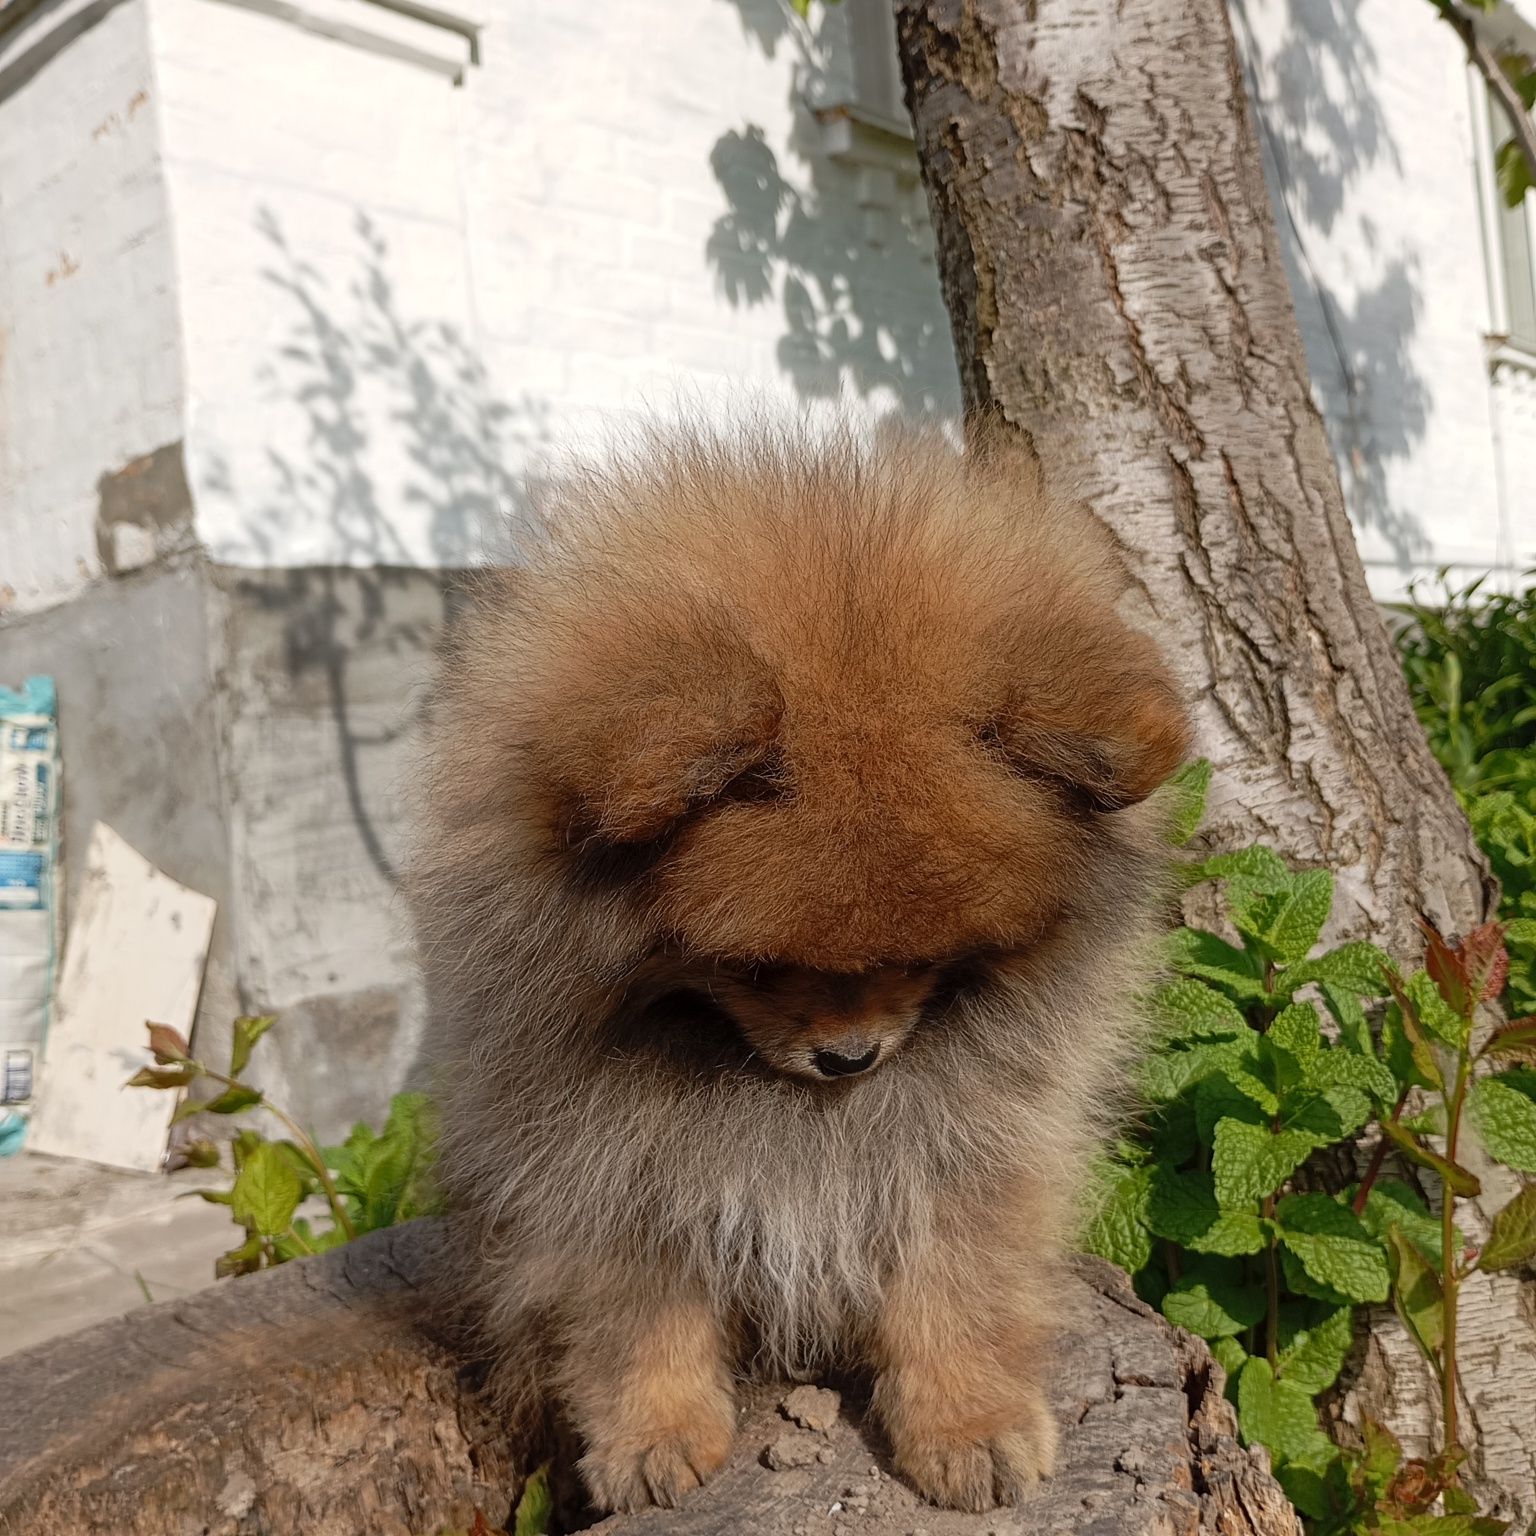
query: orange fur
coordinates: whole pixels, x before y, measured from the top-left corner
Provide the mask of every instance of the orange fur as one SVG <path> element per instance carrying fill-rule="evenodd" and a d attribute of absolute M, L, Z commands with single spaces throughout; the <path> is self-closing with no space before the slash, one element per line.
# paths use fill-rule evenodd
<path fill-rule="evenodd" d="M 934 435 L 888 436 L 878 451 L 763 432 L 734 440 L 678 437 L 563 482 L 520 567 L 491 577 L 448 655 L 429 759 L 430 805 L 412 893 L 448 1085 L 442 1166 L 478 1248 L 470 1278 L 513 1405 L 559 1396 L 585 1439 L 587 1485 L 603 1504 L 674 1499 L 724 1457 L 730 1419 L 725 1370 L 745 1337 L 777 1368 L 869 1362 L 898 1463 L 927 1495 L 969 1508 L 1012 1497 L 1049 1468 L 1054 1434 L 1038 1393 L 1038 1351 L 1052 1324 L 1052 1274 L 1076 1180 L 1112 1113 L 1159 864 L 1158 813 L 1143 802 L 1186 752 L 1188 724 L 1154 646 L 1115 613 L 1126 581 L 1103 530 L 1085 511 L 1055 500 L 996 442 L 960 457 Z"/>

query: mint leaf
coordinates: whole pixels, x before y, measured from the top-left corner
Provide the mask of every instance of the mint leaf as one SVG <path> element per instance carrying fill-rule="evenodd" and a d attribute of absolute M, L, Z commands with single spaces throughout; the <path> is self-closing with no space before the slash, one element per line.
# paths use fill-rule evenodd
<path fill-rule="evenodd" d="M 1165 782 L 1164 792 L 1169 798 L 1171 809 L 1166 837 L 1173 846 L 1182 847 L 1195 835 L 1204 817 L 1206 800 L 1212 775 L 1212 764 L 1208 758 L 1198 758 L 1184 764 Z"/>
<path fill-rule="evenodd" d="M 1238 1382 L 1238 1416 L 1244 1442 L 1266 1446 L 1275 1460 L 1319 1467 L 1327 1464 L 1336 1453 L 1334 1445 L 1318 1426 L 1316 1411 L 1309 1394 L 1299 1384 L 1276 1379 L 1266 1359 L 1254 1355 L 1244 1364 Z"/>
<path fill-rule="evenodd" d="M 1306 870 L 1292 877 L 1292 885 L 1284 904 L 1271 925 L 1266 941 L 1280 960 L 1290 963 L 1302 961 L 1317 942 L 1331 910 L 1333 898 L 1333 877 L 1328 870 Z"/>
<path fill-rule="evenodd" d="M 1274 1476 L 1287 1497 L 1300 1513 L 1317 1522 L 1320 1528 L 1329 1529 L 1329 1523 L 1348 1502 L 1342 1495 L 1339 1485 L 1342 1479 L 1342 1454 L 1336 1447 L 1332 1461 L 1324 1465 L 1319 1457 L 1313 1458 L 1320 1463 L 1316 1468 L 1296 1462 L 1283 1462 L 1274 1467 Z"/>
<path fill-rule="evenodd" d="M 1261 1037 L 1260 1054 L 1270 1078 L 1282 1095 L 1298 1087 L 1307 1076 L 1310 1065 L 1320 1052 L 1322 1043 L 1317 1010 L 1309 1003 L 1294 1003 L 1283 1009 Z"/>
<path fill-rule="evenodd" d="M 1187 1095 L 1153 1108 L 1147 1116 L 1145 1127 L 1144 1160 L 1151 1160 L 1173 1167 L 1180 1167 L 1196 1154 L 1200 1146 L 1196 1125 L 1194 1107 L 1191 1097 Z"/>
<path fill-rule="evenodd" d="M 1426 1357 L 1432 1360 L 1443 1343 L 1444 1333 L 1443 1289 L 1440 1277 L 1429 1258 L 1406 1237 L 1401 1227 L 1393 1226 L 1388 1234 L 1393 1307 Z"/>
<path fill-rule="evenodd" d="M 1279 1250 L 1285 1288 L 1297 1298 L 1307 1298 L 1335 1307 L 1353 1304 L 1353 1298 L 1333 1287 L 1315 1280 L 1289 1248 L 1281 1246 Z"/>
<path fill-rule="evenodd" d="M 1284 1009 L 1274 1020 L 1264 1037 L 1274 1046 L 1284 1050 L 1302 1064 L 1309 1062 L 1322 1050 L 1321 1030 L 1316 1010 L 1310 1003 L 1294 1003 Z"/>
<path fill-rule="evenodd" d="M 1393 1226 L 1398 1226 L 1414 1244 L 1438 1262 L 1443 1244 L 1439 1217 L 1432 1213 L 1416 1191 L 1400 1180 L 1385 1178 L 1379 1180 L 1370 1190 L 1360 1219 L 1363 1225 L 1380 1241 L 1385 1243 Z M 1458 1230 L 1454 1237 L 1457 1253 L 1465 1244 L 1465 1239 Z"/>
<path fill-rule="evenodd" d="M 1164 1040 L 1192 1040 L 1245 1038 L 1253 1034 L 1243 1014 L 1229 998 L 1200 980 L 1185 978 L 1158 987 L 1151 1000 L 1150 1013 Z"/>
<path fill-rule="evenodd" d="M 1249 1047 L 1244 1041 L 1202 1041 L 1194 1043 L 1175 1042 L 1148 1055 L 1140 1065 L 1139 1083 L 1143 1093 L 1154 1104 L 1165 1103 L 1177 1098 L 1190 1087 L 1214 1073 L 1228 1073 L 1241 1070 L 1248 1057 Z M 1256 1032 L 1247 1031 L 1257 1039 Z"/>
<path fill-rule="evenodd" d="M 1181 926 L 1167 940 L 1166 957 L 1170 969 L 1183 975 L 1200 978 L 1218 987 L 1241 1006 L 1265 1003 L 1267 999 L 1262 965 L 1246 952 L 1233 946 L 1214 934 Z"/>
<path fill-rule="evenodd" d="M 1147 1195 L 1146 1220 L 1155 1233 L 1193 1251 L 1222 1257 L 1258 1253 L 1266 1242 L 1257 1212 L 1222 1211 L 1216 1200 L 1212 1176 L 1204 1172 L 1180 1173 L 1163 1166 L 1153 1170 Z"/>
<path fill-rule="evenodd" d="M 1236 879 L 1253 882 L 1265 890 L 1275 890 L 1283 887 L 1291 875 L 1284 861 L 1272 850 L 1260 844 L 1242 849 L 1214 855 L 1206 859 L 1200 868 L 1207 879 Z"/>
<path fill-rule="evenodd" d="M 1308 1327 L 1294 1332 L 1279 1356 L 1279 1377 L 1312 1395 L 1325 1391 L 1338 1377 L 1353 1341 L 1353 1309 L 1346 1306 L 1332 1309 Z"/>
<path fill-rule="evenodd" d="M 1421 970 L 1411 975 L 1403 985 L 1403 989 L 1424 1032 L 1442 1044 L 1460 1050 L 1466 1043 L 1471 1025 L 1447 1004 L 1427 971 Z"/>
<path fill-rule="evenodd" d="M 1262 1288 L 1256 1285 L 1246 1285 L 1236 1278 L 1233 1266 L 1208 1259 L 1194 1261 L 1163 1298 L 1162 1311 L 1169 1321 L 1207 1340 L 1234 1337 L 1257 1323 L 1265 1315 L 1266 1301 Z"/>
<path fill-rule="evenodd" d="M 1441 1515 L 1428 1512 L 1421 1512 L 1398 1518 L 1382 1518 L 1376 1528 L 1380 1536 L 1505 1536 L 1511 1522 L 1496 1518 L 1473 1515 L 1465 1512 Z"/>
<path fill-rule="evenodd" d="M 1208 1145 L 1212 1143 L 1217 1125 L 1222 1119 L 1230 1118 L 1257 1126 L 1268 1124 L 1271 1116 L 1224 1074 L 1214 1074 L 1198 1081 L 1193 1093 L 1197 1132 L 1202 1142 Z"/>
<path fill-rule="evenodd" d="M 1339 1044 L 1325 1047 L 1308 1065 L 1305 1080 L 1308 1085 L 1318 1087 L 1350 1087 L 1366 1093 L 1376 1106 L 1390 1105 L 1397 1097 L 1397 1083 L 1389 1069 L 1372 1056 L 1359 1054 L 1343 1045 Z"/>
<path fill-rule="evenodd" d="M 1325 981 L 1319 984 L 1319 992 L 1327 1009 L 1338 1025 L 1339 1039 L 1356 1053 L 1365 1056 L 1373 1056 L 1373 1045 L 1369 1022 L 1359 996 L 1354 990 Z M 1283 986 L 1300 967 L 1292 967 L 1285 972 L 1281 982 Z"/>
<path fill-rule="evenodd" d="M 1274 1213 L 1280 1239 L 1314 1281 L 1358 1303 L 1386 1301 L 1390 1279 L 1387 1261 L 1381 1247 L 1351 1211 L 1324 1193 L 1292 1194 L 1279 1201 Z"/>
<path fill-rule="evenodd" d="M 1279 981 L 1278 989 L 1287 995 L 1310 983 L 1326 984 L 1341 993 L 1355 997 L 1379 998 L 1387 995 L 1385 969 L 1389 962 L 1384 952 L 1369 942 L 1352 942 L 1308 959 L 1302 959 L 1288 967 Z"/>
<path fill-rule="evenodd" d="M 1248 1358 L 1247 1353 L 1235 1338 L 1228 1337 L 1210 1341 L 1210 1350 L 1213 1357 L 1221 1366 L 1229 1381 L 1234 1381 Z"/>
<path fill-rule="evenodd" d="M 1493 1220 L 1490 1235 L 1479 1256 L 1477 1268 L 1487 1271 L 1495 1271 L 1523 1263 L 1536 1255 L 1536 1184 L 1527 1187 L 1500 1210 Z"/>
<path fill-rule="evenodd" d="M 1149 1262 L 1152 1252 L 1152 1238 L 1146 1224 L 1146 1209 L 1151 1170 L 1145 1167 L 1131 1168 L 1112 1165 L 1101 1178 L 1098 1202 L 1083 1237 L 1083 1248 L 1134 1274 Z"/>
<path fill-rule="evenodd" d="M 1351 1135 L 1370 1118 L 1372 1106 L 1369 1096 L 1358 1089 L 1347 1086 L 1304 1087 L 1288 1095 L 1280 1119 L 1282 1129 L 1309 1137 L 1313 1148 L 1327 1146 Z"/>
<path fill-rule="evenodd" d="M 1536 1172 L 1536 1069 L 1518 1068 L 1474 1081 L 1469 1098 L 1468 1117 L 1484 1147 L 1491 1155 L 1511 1168 L 1524 1172 Z"/>
<path fill-rule="evenodd" d="M 1272 1132 L 1266 1127 L 1247 1124 L 1227 1117 L 1216 1124 L 1213 1147 L 1212 1168 L 1216 1198 L 1223 1209 L 1234 1209 L 1253 1204 L 1276 1190 L 1314 1148 L 1315 1142 L 1308 1134 L 1292 1131 Z"/>

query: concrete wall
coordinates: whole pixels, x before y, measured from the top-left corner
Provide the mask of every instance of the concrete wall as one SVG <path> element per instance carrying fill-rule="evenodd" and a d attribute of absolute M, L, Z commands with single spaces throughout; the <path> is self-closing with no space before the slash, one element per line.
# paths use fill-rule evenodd
<path fill-rule="evenodd" d="M 0 676 L 47 669 L 61 677 L 71 846 L 99 813 L 175 876 L 221 899 L 218 951 L 200 1029 L 211 1048 L 237 1008 L 281 1011 L 262 1066 L 272 1091 L 330 1135 L 411 1077 L 422 1021 L 396 889 L 411 812 L 409 764 L 415 717 L 457 571 L 496 544 L 547 458 L 636 413 L 733 410 L 754 393 L 781 408 L 954 413 L 959 391 L 915 161 L 898 136 L 833 111 L 851 97 L 853 1 L 802 27 L 779 0 L 472 0 L 480 9 L 424 22 L 360 0 L 61 0 L 0 35 L 0 600 Z M 1491 386 L 1482 338 L 1488 322 L 1464 69 L 1450 35 L 1403 0 L 1243 0 L 1235 12 L 1250 62 L 1302 327 L 1377 593 L 1395 595 L 1408 572 L 1448 561 L 1510 569 L 1535 556 L 1536 376 L 1513 364 Z"/>
<path fill-rule="evenodd" d="M 183 391 L 174 271 L 157 122 L 157 92 L 143 0 L 67 0 L 62 5 L 37 7 L 0 32 L 0 612 L 42 609 L 74 594 L 111 564 L 131 565 L 184 541 L 186 504 L 161 524 L 135 525 L 120 499 L 104 519 L 98 481 L 183 437 Z"/>
<path fill-rule="evenodd" d="M 66 888 L 66 923 L 79 887 L 91 826 L 102 819 L 173 878 L 220 902 L 197 1023 L 200 1046 L 217 1054 L 227 1051 L 229 1024 L 240 1010 L 231 895 L 230 844 L 219 765 L 218 725 L 211 685 L 205 580 L 197 563 L 185 559 L 92 585 L 74 601 L 0 626 L 0 676 L 11 678 L 45 672 L 57 679 L 63 764 L 62 857 Z"/>
<path fill-rule="evenodd" d="M 230 920 L 237 937 L 238 969 L 246 1005 L 279 1012 L 282 1022 L 261 1047 L 260 1078 L 278 1100 L 328 1135 L 342 1135 L 353 1120 L 373 1116 L 386 1096 L 412 1076 L 423 1017 L 399 885 L 418 799 L 413 780 L 415 738 L 434 648 L 453 603 L 451 578 L 419 570 L 305 567 L 282 571 L 220 570 L 211 602 L 218 653 L 217 706 L 226 822 L 231 848 Z"/>

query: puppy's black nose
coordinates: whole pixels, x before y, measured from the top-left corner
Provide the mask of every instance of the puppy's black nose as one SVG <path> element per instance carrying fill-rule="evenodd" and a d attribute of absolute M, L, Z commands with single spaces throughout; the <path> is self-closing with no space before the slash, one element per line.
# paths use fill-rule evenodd
<path fill-rule="evenodd" d="M 874 1065 L 879 1054 L 879 1046 L 877 1042 L 859 1055 L 851 1055 L 835 1049 L 821 1049 L 814 1054 L 813 1061 L 817 1071 L 826 1077 L 833 1078 L 853 1075 L 863 1072 Z"/>

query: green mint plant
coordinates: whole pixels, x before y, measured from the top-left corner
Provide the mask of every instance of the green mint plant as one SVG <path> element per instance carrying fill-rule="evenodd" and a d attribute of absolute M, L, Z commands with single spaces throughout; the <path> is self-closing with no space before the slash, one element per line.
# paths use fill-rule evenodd
<path fill-rule="evenodd" d="M 1447 941 L 1430 923 L 1422 922 L 1427 944 L 1427 971 L 1407 982 L 1389 969 L 1387 978 L 1395 1000 L 1383 1037 L 1402 1083 L 1434 1095 L 1438 1103 L 1406 1123 L 1401 1119 L 1402 1100 L 1382 1126 L 1383 1140 L 1410 1164 L 1433 1172 L 1441 1186 L 1441 1218 L 1438 1244 L 1393 1223 L 1386 1231 L 1394 1279 L 1393 1304 L 1441 1383 L 1444 1454 L 1459 1455 L 1456 1355 L 1458 1295 L 1461 1283 L 1476 1270 L 1497 1272 L 1536 1257 L 1536 1185 L 1527 1186 L 1494 1216 L 1487 1242 L 1478 1250 L 1466 1247 L 1454 1225 L 1456 1200 L 1481 1194 L 1480 1180 L 1459 1162 L 1463 1131 L 1472 1126 L 1486 1154 L 1521 1172 L 1536 1173 L 1536 1074 L 1526 1064 L 1536 1059 L 1536 1017 L 1517 1018 L 1496 1028 L 1480 1046 L 1473 1047 L 1478 1007 L 1495 1001 L 1503 990 L 1510 963 L 1501 923 L 1484 923 L 1458 942 Z"/>
<path fill-rule="evenodd" d="M 1508 925 L 1505 940 L 1513 961 L 1507 989 L 1512 1012 L 1536 1012 L 1536 585 L 1516 592 L 1487 592 L 1483 577 L 1457 589 L 1441 573 L 1433 589 L 1414 583 L 1407 603 L 1395 607 L 1407 622 L 1396 632 L 1398 649 L 1417 714 L 1504 892 L 1498 916 Z"/>
<path fill-rule="evenodd" d="M 227 1206 L 245 1238 L 216 1261 L 216 1276 L 241 1274 L 330 1249 L 359 1235 L 436 1211 L 441 1203 L 431 1179 L 435 1140 L 430 1103 L 422 1093 L 395 1094 L 382 1132 L 358 1122 L 341 1145 L 323 1147 L 284 1110 L 242 1078 L 256 1045 L 277 1020 L 271 1015 L 236 1019 L 228 1071 L 220 1072 L 193 1056 L 186 1040 L 174 1029 L 153 1022 L 147 1025 L 154 1064 L 138 1071 L 127 1086 L 180 1091 L 205 1078 L 221 1090 L 209 1100 L 185 1099 L 172 1117 L 173 1124 L 202 1112 L 230 1116 L 266 1109 L 289 1133 L 286 1138 L 270 1139 L 249 1124 L 229 1141 L 230 1179 L 229 1187 L 197 1191 L 204 1200 Z M 201 1138 L 182 1148 L 186 1161 L 197 1167 L 222 1168 L 224 1154 L 217 1143 Z M 311 1200 L 321 1205 L 321 1215 L 299 1214 Z"/>
<path fill-rule="evenodd" d="M 1487 1153 L 1524 1172 L 1536 1167 L 1536 1020 L 1516 1020 L 1474 1051 L 1471 1026 L 1478 1005 L 1498 995 L 1506 962 L 1497 924 L 1452 945 L 1428 928 L 1428 968 L 1405 978 L 1368 942 L 1316 949 L 1332 905 L 1332 878 L 1325 870 L 1292 871 L 1270 850 L 1256 846 L 1187 867 L 1189 882 L 1219 881 L 1234 941 L 1215 932 L 1180 927 L 1167 943 L 1171 978 L 1150 998 L 1157 1043 L 1142 1068 L 1143 1122 L 1106 1167 L 1086 1246 L 1130 1270 L 1139 1293 L 1173 1322 L 1205 1338 L 1226 1372 L 1244 1440 L 1268 1448 L 1279 1480 L 1318 1533 L 1380 1531 L 1387 1536 L 1498 1536 L 1505 1523 L 1483 1518 L 1457 1481 L 1464 1455 L 1455 1418 L 1455 1314 L 1460 1284 L 1472 1270 L 1505 1268 L 1536 1255 L 1536 1193 L 1528 1189 L 1501 1212 L 1481 1253 L 1470 1251 L 1455 1224 L 1455 1201 L 1477 1192 L 1477 1181 L 1458 1159 L 1465 1134 L 1478 1134 Z M 1336 1383 L 1355 1338 L 1358 1307 L 1390 1299 L 1444 1386 L 1445 1432 L 1436 1456 L 1409 1461 L 1385 1429 L 1368 1425 L 1363 1452 L 1337 1446 L 1319 1424 L 1316 1399 Z M 1331 1192 L 1320 1155 L 1353 1143 L 1374 1122 L 1378 1144 L 1359 1182 Z M 1180 778 L 1176 838 L 1185 842 L 1198 824 L 1209 768 L 1196 764 Z M 1440 1194 L 1438 1215 L 1425 1197 L 1425 1182 Z"/>

